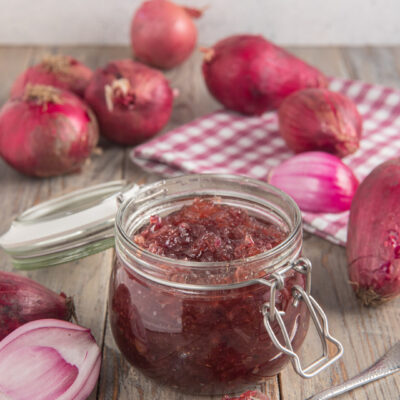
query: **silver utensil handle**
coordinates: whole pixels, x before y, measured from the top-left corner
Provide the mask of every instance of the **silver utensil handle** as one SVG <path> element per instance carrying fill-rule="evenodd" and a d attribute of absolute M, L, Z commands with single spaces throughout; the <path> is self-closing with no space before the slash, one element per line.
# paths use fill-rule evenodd
<path fill-rule="evenodd" d="M 330 388 L 307 399 L 308 400 L 325 400 L 333 398 L 346 392 L 394 373 L 400 370 L 400 342 L 399 342 L 394 346 L 381 358 L 373 365 L 358 375 L 337 386 Z"/>

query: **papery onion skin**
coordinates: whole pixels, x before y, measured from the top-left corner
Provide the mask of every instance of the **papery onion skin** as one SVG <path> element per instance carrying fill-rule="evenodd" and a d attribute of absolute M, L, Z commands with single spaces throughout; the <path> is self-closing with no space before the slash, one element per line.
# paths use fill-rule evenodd
<path fill-rule="evenodd" d="M 29 399 L 42 400 L 85 400 L 94 389 L 99 375 L 101 362 L 101 352 L 89 330 L 65 321 L 50 319 L 44 319 L 30 322 L 20 327 L 11 333 L 0 342 L 0 393 L 8 398 L 15 400 L 25 400 Z"/>
<path fill-rule="evenodd" d="M 71 91 L 81 97 L 83 97 L 86 88 L 94 72 L 88 67 L 74 58 L 66 55 L 52 55 L 44 58 L 40 63 L 30 67 L 17 78 L 12 87 L 10 97 L 19 97 L 23 95 L 27 84 L 37 84 L 53 86 L 62 89 Z"/>
<path fill-rule="evenodd" d="M 85 94 L 85 98 L 97 115 L 99 122 L 101 134 L 110 140 L 122 145 L 135 145 L 150 138 L 160 131 L 169 120 L 172 110 L 174 94 L 169 84 L 161 72 L 128 59 L 113 61 L 103 68 L 96 70 Z"/>
<path fill-rule="evenodd" d="M 197 18 L 202 15 L 199 10 L 182 7 L 168 0 L 148 0 L 143 3 L 136 12 L 132 21 L 130 34 L 133 51 L 135 56 L 141 61 L 152 66 L 164 69 L 169 69 L 180 64 L 188 58 L 192 52 L 196 44 L 197 38 L 197 29 L 191 18 Z"/>
<path fill-rule="evenodd" d="M 343 157 L 353 153 L 358 149 L 362 131 L 362 119 L 354 102 L 343 94 L 320 88 L 311 88 L 298 91 L 292 94 L 283 101 L 278 111 L 280 132 L 289 148 L 297 153 L 308 151 L 324 151 L 335 155 L 339 157 Z"/>
<path fill-rule="evenodd" d="M 98 127 L 94 115 L 82 100 L 72 93 L 48 86 L 34 85 L 26 88 L 24 96 L 8 100 L 0 111 L 0 156 L 12 167 L 25 174 L 38 177 L 49 177 L 78 171 L 90 156 L 98 141 Z"/>
<path fill-rule="evenodd" d="M 210 49 L 204 49 L 203 74 L 208 88 L 212 95 L 227 108 L 247 115 L 259 115 L 269 110 L 277 109 L 285 97 L 296 91 L 309 87 L 324 87 L 328 84 L 325 76 L 318 70 L 260 36 L 252 35 L 235 35 L 220 41 Z"/>
<path fill-rule="evenodd" d="M 400 157 L 385 162 L 374 169 L 363 181 L 355 194 L 351 208 L 348 228 L 347 249 L 347 257 L 350 282 L 357 296 L 364 306 L 376 306 L 393 298 L 400 295 L 400 165 Z"/>
<path fill-rule="evenodd" d="M 299 206 L 302 211 L 318 213 L 336 213 L 345 211 L 350 209 L 351 203 L 358 186 L 358 181 L 352 170 L 337 157 L 328 153 L 320 152 L 305 152 L 290 158 L 271 170 L 267 178 L 268 182 L 282 190 L 291 196 Z"/>
<path fill-rule="evenodd" d="M 49 318 L 69 320 L 74 313 L 74 309 L 72 299 L 67 297 L 62 293 L 59 295 L 40 284 L 28 278 L 10 272 L 0 271 L 0 340 L 20 326 L 30 321 Z"/>

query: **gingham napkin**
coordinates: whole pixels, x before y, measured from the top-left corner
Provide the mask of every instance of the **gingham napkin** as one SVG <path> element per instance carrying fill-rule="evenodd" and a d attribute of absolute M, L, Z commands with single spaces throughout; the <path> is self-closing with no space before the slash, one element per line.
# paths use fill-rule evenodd
<path fill-rule="evenodd" d="M 248 117 L 224 110 L 215 112 L 197 119 L 133 149 L 131 155 L 133 162 L 147 170 L 170 176 L 174 176 L 184 173 L 228 173 L 244 175 L 261 180 L 265 179 L 270 168 L 275 166 L 293 155 L 279 135 L 276 112 L 269 112 L 259 117 Z M 400 91 L 358 81 L 335 79 L 330 81 L 330 89 L 344 94 L 353 99 L 363 117 L 363 133 L 360 150 L 342 160 L 353 169 L 360 181 L 376 166 L 388 159 L 400 155 Z M 347 233 L 348 212 L 336 214 L 303 212 L 304 228 L 337 244 L 345 245 Z"/>

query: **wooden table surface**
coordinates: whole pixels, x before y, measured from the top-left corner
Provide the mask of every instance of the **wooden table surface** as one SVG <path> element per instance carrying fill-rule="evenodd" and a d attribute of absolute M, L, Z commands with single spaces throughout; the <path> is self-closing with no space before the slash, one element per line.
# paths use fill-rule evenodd
<path fill-rule="evenodd" d="M 258 385 L 259 389 L 268 394 L 272 400 L 302 400 L 318 391 L 346 380 L 371 364 L 400 338 L 400 301 L 396 300 L 377 309 L 362 308 L 357 302 L 348 283 L 344 248 L 337 246 L 310 234 L 305 234 L 304 254 L 313 261 L 313 276 L 312 293 L 327 313 L 331 332 L 344 344 L 345 354 L 333 367 L 310 380 L 304 380 L 295 374 L 290 364 L 275 378 L 268 379 Z M 222 397 L 192 396 L 184 395 L 160 386 L 146 378 L 122 358 L 113 340 L 107 316 L 107 304 L 108 282 L 112 266 L 113 250 L 109 250 L 79 261 L 25 274 L 56 291 L 62 291 L 74 297 L 80 324 L 90 328 L 103 352 L 103 360 L 100 378 L 97 387 L 89 399 L 122 400 L 171 400 L 218 399 Z M 128 150 L 103 142 L 104 154 L 93 158 L 92 162 L 79 174 L 48 179 L 32 179 L 19 174 L 0 160 L 0 232 L 5 231 L 14 217 L 32 205 L 75 189 L 122 178 L 139 183 L 157 180 L 157 176 L 143 172 L 129 161 Z M 289 49 L 329 75 L 359 79 L 400 88 L 400 48 L 335 48 L 297 48 Z M 94 68 L 114 59 L 130 57 L 130 50 L 126 47 L 0 47 L 0 104 L 6 101 L 13 79 L 27 67 L 39 61 L 44 54 L 53 53 L 69 54 Z M 180 95 L 175 103 L 172 117 L 166 131 L 220 107 L 208 94 L 200 74 L 201 56 L 196 52 L 185 64 L 167 73 L 173 86 L 179 89 Z M 368 385 L 342 397 L 344 399 L 397 400 L 400 396 L 400 373 Z M 301 351 L 302 356 L 314 354 L 320 349 L 311 330 Z M 12 270 L 11 264 L 4 252 L 0 249 L 0 270 Z"/>

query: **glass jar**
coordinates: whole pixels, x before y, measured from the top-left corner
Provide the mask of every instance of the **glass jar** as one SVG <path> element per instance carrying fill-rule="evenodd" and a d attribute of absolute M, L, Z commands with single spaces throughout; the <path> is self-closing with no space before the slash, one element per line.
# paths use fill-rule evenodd
<path fill-rule="evenodd" d="M 142 187 L 116 182 L 88 189 L 46 202 L 23 213 L 0 239 L 0 243 L 11 256 L 16 267 L 25 269 L 56 264 L 89 255 L 110 246 L 115 235 L 116 256 L 110 284 L 109 313 L 113 334 L 120 351 L 130 363 L 158 382 L 186 392 L 201 394 L 213 394 L 234 392 L 265 377 L 277 374 L 290 359 L 297 373 L 306 378 L 313 376 L 339 358 L 343 351 L 341 344 L 329 334 L 327 321 L 324 312 L 310 295 L 311 281 L 311 263 L 301 256 L 302 244 L 301 214 L 295 202 L 287 195 L 270 185 L 256 180 L 230 175 L 190 175 L 165 180 Z M 278 226 L 287 232 L 287 238 L 277 246 L 266 252 L 249 258 L 227 262 L 191 262 L 158 256 L 137 246 L 132 239 L 133 235 L 148 222 L 151 215 L 165 216 L 192 202 L 195 197 L 211 197 L 218 196 L 220 203 L 246 210 L 250 215 Z M 323 352 L 320 358 L 307 367 L 303 367 L 296 353 L 307 334 L 310 316 L 321 339 Z M 328 341 L 337 347 L 336 355 L 328 356 Z M 115 232 L 112 228 L 115 218 Z"/>
<path fill-rule="evenodd" d="M 113 335 L 120 350 L 129 362 L 157 381 L 183 391 L 198 394 L 215 394 L 237 391 L 261 378 L 277 374 L 292 357 L 273 342 L 285 343 L 290 352 L 296 352 L 304 340 L 309 324 L 309 312 L 306 302 L 299 300 L 309 293 L 307 278 L 309 263 L 300 257 L 302 243 L 301 214 L 296 204 L 284 193 L 267 184 L 237 176 L 220 176 L 200 175 L 182 177 L 151 185 L 138 196 L 124 202 L 117 213 L 116 224 L 116 257 L 110 284 L 109 311 Z M 165 216 L 192 202 L 194 198 L 218 196 L 219 203 L 244 209 L 252 216 L 278 225 L 288 233 L 286 240 L 269 251 L 246 259 L 227 262 L 191 262 L 161 257 L 140 248 L 132 239 L 133 235 L 148 222 L 151 215 Z M 273 340 L 267 330 L 272 332 Z"/>

